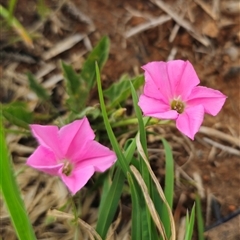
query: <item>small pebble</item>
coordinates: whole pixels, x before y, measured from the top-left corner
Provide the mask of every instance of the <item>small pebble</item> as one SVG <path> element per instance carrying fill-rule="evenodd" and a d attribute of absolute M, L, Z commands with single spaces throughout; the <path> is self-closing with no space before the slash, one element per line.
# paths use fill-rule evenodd
<path fill-rule="evenodd" d="M 234 212 L 236 210 L 236 206 L 231 204 L 231 205 L 228 206 L 228 208 L 230 212 Z"/>
<path fill-rule="evenodd" d="M 203 180 L 208 182 L 210 179 L 211 178 L 207 175 L 203 175 Z"/>

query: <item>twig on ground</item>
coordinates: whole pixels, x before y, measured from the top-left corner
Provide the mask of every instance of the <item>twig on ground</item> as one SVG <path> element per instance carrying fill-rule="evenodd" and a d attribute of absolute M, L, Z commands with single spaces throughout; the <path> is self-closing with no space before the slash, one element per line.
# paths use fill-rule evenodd
<path fill-rule="evenodd" d="M 42 58 L 45 60 L 48 60 L 69 49 L 73 47 L 76 44 L 82 40 L 85 36 L 85 34 L 75 34 L 59 42 L 52 48 L 46 52 L 42 54 Z"/>
<path fill-rule="evenodd" d="M 102 240 L 98 233 L 95 230 L 95 229 L 84 221 L 79 218 L 77 219 L 80 226 L 88 232 L 90 236 L 94 237 L 99 240 Z M 69 219 L 73 220 L 75 217 L 73 215 L 59 211 L 55 209 L 51 210 L 49 210 L 47 214 L 49 216 L 51 216 L 64 219 Z"/>
<path fill-rule="evenodd" d="M 213 11 L 214 16 L 216 16 L 216 20 L 218 20 L 220 17 L 220 0 L 213 0 L 212 9 L 212 13 Z"/>
<path fill-rule="evenodd" d="M 172 19 L 171 18 L 171 17 L 167 15 L 162 15 L 162 16 L 155 18 L 151 18 L 150 21 L 142 24 L 137 25 L 137 26 L 132 28 L 126 32 L 125 33 L 125 37 L 128 38 L 132 37 L 132 36 L 144 31 L 162 24 Z"/>
<path fill-rule="evenodd" d="M 52 71 L 56 68 L 56 65 L 51 63 L 47 63 L 47 64 L 44 63 L 35 75 L 35 77 L 38 81 Z"/>
<path fill-rule="evenodd" d="M 152 15 L 147 12 L 138 11 L 138 10 L 133 8 L 130 6 L 125 6 L 124 8 L 133 16 L 140 17 L 150 20 L 152 19 Z"/>
<path fill-rule="evenodd" d="M 204 199 L 205 198 L 205 194 L 204 190 L 205 191 L 202 181 L 202 179 L 199 173 L 198 172 L 194 172 L 193 174 L 193 178 L 195 181 L 196 186 L 197 190 L 198 193 L 201 199 Z"/>
<path fill-rule="evenodd" d="M 210 45 L 210 41 L 205 37 L 198 33 L 194 28 L 190 22 L 182 18 L 181 17 L 181 16 L 172 10 L 170 6 L 169 6 L 161 0 L 150 0 L 164 11 L 181 26 L 187 30 L 192 37 L 193 37 L 200 42 L 205 46 L 209 46 Z"/>
<path fill-rule="evenodd" d="M 240 139 L 229 135 L 225 133 L 219 131 L 215 129 L 210 128 L 205 126 L 201 126 L 199 130 L 199 132 L 209 136 L 215 137 L 228 142 L 237 146 L 238 147 L 240 147 Z"/>
<path fill-rule="evenodd" d="M 179 29 L 180 29 L 180 25 L 177 23 L 176 23 L 173 28 L 171 33 L 169 37 L 169 42 L 173 42 L 177 34 Z M 186 13 L 186 10 L 188 9 L 184 9 L 183 12 L 180 17 L 183 18 L 184 18 L 184 17 Z"/>
<path fill-rule="evenodd" d="M 215 147 L 216 147 L 224 151 L 234 155 L 240 156 L 240 151 L 238 151 L 238 150 L 228 146 L 226 146 L 222 144 L 216 142 L 208 138 L 204 137 L 203 140 L 208 143 Z"/>
<path fill-rule="evenodd" d="M 173 47 L 171 50 L 169 55 L 168 56 L 167 61 L 174 60 L 178 50 L 177 47 Z"/>
<path fill-rule="evenodd" d="M 207 227 L 210 223 L 211 211 L 213 210 L 211 209 L 212 197 L 213 197 L 211 191 L 210 193 L 210 189 L 207 189 L 206 209 L 206 217 L 205 224 Z"/>
<path fill-rule="evenodd" d="M 206 3 L 201 0 L 193 0 L 210 16 L 210 17 L 215 20 L 217 20 L 218 14 L 217 16 L 214 10 L 213 12 L 213 9 Z"/>

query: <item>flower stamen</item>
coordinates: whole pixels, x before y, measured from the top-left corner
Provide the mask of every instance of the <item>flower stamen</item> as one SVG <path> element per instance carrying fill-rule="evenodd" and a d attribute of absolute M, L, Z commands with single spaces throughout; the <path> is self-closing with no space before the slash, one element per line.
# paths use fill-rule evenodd
<path fill-rule="evenodd" d="M 68 161 L 65 161 L 63 166 L 62 173 L 66 175 L 67 176 L 69 176 L 71 173 L 73 169 L 73 165 Z"/>
<path fill-rule="evenodd" d="M 176 100 L 175 98 L 171 103 L 171 109 L 176 111 L 180 114 L 184 112 L 185 104 L 181 101 L 178 99 Z"/>

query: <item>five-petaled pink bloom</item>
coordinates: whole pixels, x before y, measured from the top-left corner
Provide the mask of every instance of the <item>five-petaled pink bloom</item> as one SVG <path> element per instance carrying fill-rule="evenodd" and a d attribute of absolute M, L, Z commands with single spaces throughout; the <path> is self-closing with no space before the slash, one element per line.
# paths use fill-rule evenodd
<path fill-rule="evenodd" d="M 167 62 L 150 62 L 142 67 L 145 71 L 145 82 L 144 91 L 139 100 L 139 105 L 142 110 L 144 115 L 162 119 L 171 119 L 176 120 L 176 126 L 181 132 L 189 137 L 194 140 L 194 136 L 199 129 L 203 121 L 204 113 L 207 113 L 214 116 L 220 111 L 227 97 L 220 92 L 220 91 L 198 85 L 200 81 L 190 61 L 174 60 Z"/>
<path fill-rule="evenodd" d="M 112 166 L 115 162 L 117 158 L 114 152 L 94 140 L 95 134 L 91 128 L 87 118 L 86 117 L 81 120 L 77 120 L 59 129 L 57 126 L 30 125 L 33 134 L 38 141 L 39 145 L 32 155 L 27 159 L 27 165 L 49 174 L 59 176 L 71 192 L 73 195 L 84 186 L 94 173 L 95 171 L 99 172 L 103 172 Z"/>

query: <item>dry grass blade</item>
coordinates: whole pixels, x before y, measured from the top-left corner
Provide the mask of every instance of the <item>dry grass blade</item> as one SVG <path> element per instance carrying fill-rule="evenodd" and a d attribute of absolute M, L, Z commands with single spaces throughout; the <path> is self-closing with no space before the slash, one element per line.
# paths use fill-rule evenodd
<path fill-rule="evenodd" d="M 74 46 L 77 43 L 82 40 L 85 36 L 84 34 L 75 34 L 57 43 L 54 47 L 47 51 L 48 52 L 43 53 L 42 57 L 45 61 L 46 60 L 50 59 L 67 50 Z"/>
<path fill-rule="evenodd" d="M 55 69 L 56 69 L 56 65 L 52 63 L 48 63 L 46 64 L 44 63 L 35 75 L 36 79 L 40 80 L 38 79 L 42 78 L 51 72 Z"/>
<path fill-rule="evenodd" d="M 33 57 L 26 55 L 21 54 L 14 52 L 9 52 L 11 53 L 4 51 L 0 51 L 1 60 L 5 59 L 9 60 L 13 62 L 21 62 L 31 64 L 35 64 L 36 62 L 36 61 Z"/>
<path fill-rule="evenodd" d="M 71 14 L 79 20 L 85 22 L 91 26 L 93 31 L 95 30 L 95 27 L 93 21 L 88 17 L 89 16 L 85 14 L 81 11 L 80 10 L 72 1 L 66 1 L 65 4 L 67 7 L 70 14 Z"/>
<path fill-rule="evenodd" d="M 47 79 L 42 85 L 45 89 L 52 88 L 55 86 L 56 86 L 56 84 L 62 80 L 63 80 L 63 76 L 60 72 L 60 74 L 56 74 Z"/>
<path fill-rule="evenodd" d="M 176 239 L 180 240 L 184 240 L 186 225 L 186 217 L 185 216 L 180 219 L 180 224 L 178 234 L 178 238 Z"/>
<path fill-rule="evenodd" d="M 170 52 L 168 56 L 167 61 L 174 60 L 178 50 L 177 47 L 173 47 Z"/>
<path fill-rule="evenodd" d="M 210 17 L 215 20 L 217 20 L 218 16 L 211 8 L 209 5 L 201 0 L 193 0 L 210 16 Z"/>
<path fill-rule="evenodd" d="M 212 136 L 228 142 L 233 144 L 239 147 L 240 147 L 240 139 L 237 138 L 222 132 L 218 131 L 218 130 L 203 126 L 201 126 L 199 132 L 205 134 L 209 136 Z"/>
<path fill-rule="evenodd" d="M 229 1 L 230 0 L 226 1 L 222 1 L 221 4 L 221 11 L 231 14 L 239 14 L 240 10 L 240 5 L 239 1 L 233 1 L 235 0 Z"/>
<path fill-rule="evenodd" d="M 194 172 L 193 174 L 193 178 L 195 181 L 195 185 L 197 189 L 198 194 L 202 200 L 203 199 L 205 198 L 205 194 L 204 187 L 202 181 L 202 179 L 199 173 L 198 172 Z"/>
<path fill-rule="evenodd" d="M 125 37 L 127 38 L 132 37 L 132 36 L 144 31 L 148 29 L 153 28 L 170 20 L 171 20 L 171 17 L 167 15 L 163 15 L 163 16 L 157 18 L 153 18 L 149 20 L 151 21 L 141 24 L 137 25 L 137 26 L 132 28 L 125 33 Z"/>
<path fill-rule="evenodd" d="M 163 191 L 161 186 L 158 181 L 158 180 L 155 175 L 151 168 L 151 167 L 142 147 L 141 143 L 140 142 L 140 137 L 138 133 L 136 140 L 137 146 L 137 148 L 139 153 L 143 159 L 153 180 L 157 188 L 159 194 L 161 198 L 166 206 L 167 207 L 170 219 L 171 229 L 171 236 L 170 240 L 175 240 L 176 238 L 176 231 L 175 224 L 171 209 L 166 199 Z"/>
<path fill-rule="evenodd" d="M 148 190 L 146 185 L 141 175 L 137 169 L 132 165 L 131 164 L 130 168 L 136 179 L 139 184 L 140 188 L 141 188 L 147 205 L 149 209 L 149 211 L 158 229 L 162 236 L 163 236 L 164 240 L 167 240 L 167 238 L 164 227 L 155 208 L 154 204 L 150 197 L 148 193 Z"/>
<path fill-rule="evenodd" d="M 88 232 L 88 233 L 92 240 L 93 239 L 102 240 L 102 239 L 92 226 L 91 226 L 84 221 L 78 218 L 78 222 L 81 227 Z M 70 214 L 59 211 L 55 209 L 51 210 L 49 210 L 47 214 L 48 216 L 57 217 L 55 218 L 70 219 L 70 220 L 74 219 L 74 216 Z"/>
<path fill-rule="evenodd" d="M 120 210 L 117 218 L 114 223 L 112 223 L 108 231 L 107 237 L 106 240 L 110 240 L 114 239 L 114 234 L 116 233 L 116 229 L 117 229 L 122 219 L 122 207 L 120 203 Z M 128 232 L 128 229 L 124 228 L 123 227 L 123 232 L 126 229 Z"/>
<path fill-rule="evenodd" d="M 238 150 L 228 146 L 226 146 L 222 144 L 216 142 L 210 139 L 205 137 L 206 138 L 203 138 L 204 141 L 212 145 L 213 146 L 218 148 L 224 151 L 237 156 L 240 156 L 240 151 L 238 151 Z"/>
<path fill-rule="evenodd" d="M 197 32 L 191 24 L 191 23 L 186 20 L 182 18 L 167 5 L 167 4 L 160 0 L 150 0 L 164 11 L 173 19 L 182 27 L 186 29 L 192 37 L 193 37 L 200 42 L 205 46 L 209 46 L 210 45 L 210 41 L 206 38 Z"/>

